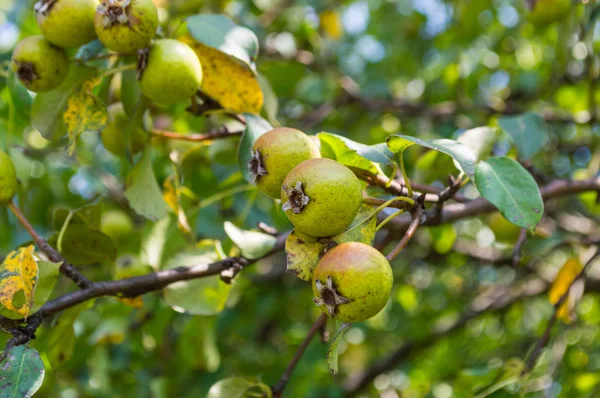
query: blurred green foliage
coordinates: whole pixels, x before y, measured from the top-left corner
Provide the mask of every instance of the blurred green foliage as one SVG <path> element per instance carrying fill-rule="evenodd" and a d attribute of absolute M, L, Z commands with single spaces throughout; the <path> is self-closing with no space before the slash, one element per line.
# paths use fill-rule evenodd
<path fill-rule="evenodd" d="M 275 98 L 266 98 L 269 121 L 315 133 L 323 131 L 348 137 L 364 144 L 380 144 L 393 132 L 430 138 L 456 138 L 467 128 L 497 125 L 496 111 L 527 110 L 547 115 L 549 135 L 541 153 L 531 160 L 538 172 L 563 179 L 597 176 L 600 161 L 598 113 L 598 58 L 594 53 L 600 43 L 596 1 L 576 2 L 558 23 L 537 26 L 529 22 L 524 0 L 370 0 L 348 1 L 224 0 L 158 1 L 164 31 L 176 29 L 184 15 L 209 12 L 224 13 L 256 33 L 262 46 L 256 67 L 270 85 Z M 309 285 L 284 271 L 285 257 L 280 253 L 242 272 L 231 290 L 224 312 L 206 317 L 175 312 L 157 293 L 144 296 L 142 308 L 132 308 L 115 299 L 102 299 L 67 310 L 41 327 L 32 346 L 39 350 L 47 371 L 40 397 L 203 397 L 215 382 L 231 376 L 258 377 L 267 384 L 274 384 L 318 315 Z M 487 216 L 418 232 L 414 242 L 392 263 L 396 282 L 389 305 L 377 317 L 348 329 L 340 344 L 340 373 L 334 381 L 325 362 L 326 344 L 311 343 L 285 391 L 288 397 L 344 397 L 343 381 L 409 341 L 418 340 L 458 318 L 485 287 L 509 285 L 526 277 L 530 271 L 471 257 L 477 251 L 509 256 L 513 246 L 496 240 Z M 542 294 L 468 321 L 461 329 L 440 340 L 381 375 L 360 394 L 365 397 L 469 397 L 495 383 L 512 357 L 523 359 L 544 329 L 553 307 Z M 76 209 L 98 199 L 107 213 L 120 208 L 119 194 L 110 190 L 134 169 L 130 161 L 114 157 L 102 147 L 98 134 L 82 134 L 74 156 L 67 155 L 64 142 L 53 145 L 29 125 L 27 102 L 11 107 L 10 81 L 0 77 L 0 146 L 10 149 L 21 184 L 18 202 L 41 235 L 48 236 L 57 231 L 52 222 L 56 209 Z M 185 154 L 178 171 L 189 193 L 181 199 L 196 237 L 221 240 L 224 253 L 231 254 L 234 249 L 223 228 L 225 220 L 250 229 L 262 221 L 284 232 L 292 228 L 276 203 L 244 183 L 237 162 L 235 138 L 203 145 L 155 140 L 152 168 L 161 184 L 175 171 L 168 155 L 173 149 Z M 489 395 L 495 397 L 600 397 L 600 294 L 588 291 L 577 306 L 577 320 L 571 326 L 560 326 L 531 376 Z M 188 235 L 179 229 L 174 215 L 161 225 L 147 221 L 124 209 L 135 233 L 111 232 L 117 252 L 116 265 L 87 265 L 83 271 L 94 281 L 144 274 L 165 264 L 188 244 Z M 574 247 L 547 249 L 548 240 L 566 234 L 597 235 L 599 211 L 592 197 L 582 202 L 575 197 L 552 203 L 548 212 L 560 222 L 529 240 L 524 256 L 535 260 L 536 272 L 550 281 L 567 258 L 578 253 Z M 8 61 L 17 39 L 38 33 L 30 0 L 0 0 L 0 62 Z M 423 183 L 444 187 L 452 159 L 414 148 L 404 154 L 409 174 Z M 223 117 L 199 118 L 191 115 L 180 105 L 165 109 L 153 109 L 154 125 L 180 132 L 203 132 L 224 122 Z M 0 256 L 31 239 L 4 207 L 0 211 Z M 108 103 L 119 101 L 119 79 L 115 77 L 102 98 Z M 496 155 L 515 154 L 505 133 L 493 150 Z M 53 296 L 70 291 L 70 282 L 61 277 Z M 165 250 L 156 253 L 153 239 L 166 239 Z M 357 90 L 366 102 L 355 100 L 347 91 Z M 326 10 L 338 18 L 319 19 Z M 10 336 L 2 332 L 0 344 Z"/>

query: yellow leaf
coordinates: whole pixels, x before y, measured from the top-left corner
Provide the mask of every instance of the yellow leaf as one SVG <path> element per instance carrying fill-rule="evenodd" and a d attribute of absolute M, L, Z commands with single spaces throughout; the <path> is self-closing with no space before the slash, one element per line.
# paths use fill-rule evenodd
<path fill-rule="evenodd" d="M 553 283 L 549 292 L 549 299 L 552 304 L 556 304 L 567 291 L 581 271 L 583 267 L 577 258 L 568 259 L 557 275 L 555 280 Z M 557 311 L 557 318 L 561 320 L 565 323 L 571 323 L 571 307 L 570 298 L 567 298 Z"/>
<path fill-rule="evenodd" d="M 38 276 L 38 268 L 37 263 L 33 255 L 34 250 L 34 246 L 30 246 L 20 248 L 8 254 L 4 261 L 0 266 L 0 305 L 6 309 L 9 313 L 4 312 L 6 316 L 18 318 L 21 317 L 27 317 L 33 303 L 34 294 Z"/>
<path fill-rule="evenodd" d="M 203 70 L 203 80 L 201 86 L 201 91 L 216 101 L 225 109 L 237 113 L 248 113 L 259 114 L 262 107 L 264 99 L 259 83 L 253 71 L 236 59 L 220 51 L 194 41 L 190 38 L 185 37 L 181 39 L 191 46 L 199 57 Z"/>
<path fill-rule="evenodd" d="M 120 301 L 128 306 L 138 309 L 143 307 L 143 300 L 142 296 L 138 296 L 133 298 L 129 298 L 123 297 L 119 298 Z"/>
<path fill-rule="evenodd" d="M 92 79 L 85 83 L 80 91 L 71 96 L 68 100 L 67 107 L 63 115 L 63 119 L 65 123 L 69 137 L 69 153 L 72 154 L 75 148 L 77 138 L 83 133 L 87 131 L 92 131 L 96 132 L 101 130 L 106 126 L 108 117 L 106 107 L 100 98 L 90 92 L 97 83 L 97 79 Z"/>
<path fill-rule="evenodd" d="M 173 176 L 169 176 L 168 178 L 164 180 L 163 185 L 163 197 L 165 201 L 172 210 L 176 213 L 178 212 L 178 195 L 175 187 L 174 180 Z"/>
<path fill-rule="evenodd" d="M 321 27 L 326 36 L 330 37 L 331 39 L 338 40 L 344 33 L 342 24 L 340 18 L 339 13 L 335 10 L 325 10 L 320 15 L 320 21 Z"/>

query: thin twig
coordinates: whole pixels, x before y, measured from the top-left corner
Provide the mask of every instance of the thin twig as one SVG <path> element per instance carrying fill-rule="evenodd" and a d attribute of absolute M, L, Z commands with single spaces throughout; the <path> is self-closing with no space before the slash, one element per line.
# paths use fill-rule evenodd
<path fill-rule="evenodd" d="M 52 262 L 61 263 L 60 272 L 73 281 L 79 288 L 84 289 L 92 286 L 92 282 L 83 275 L 59 253 L 49 245 L 47 241 L 40 237 L 26 217 L 16 205 L 10 200 L 7 207 L 14 213 L 17 218 L 33 239 L 39 249 L 45 253 Z"/>
<path fill-rule="evenodd" d="M 327 321 L 328 317 L 324 312 L 314 323 L 300 346 L 276 385 L 272 388 L 273 396 L 275 398 L 280 398 L 292 374 L 310 343 L 317 333 L 322 330 Z"/>
<path fill-rule="evenodd" d="M 235 131 L 230 131 L 225 127 L 215 129 L 203 134 L 184 134 L 162 130 L 154 130 L 150 133 L 155 136 L 173 140 L 177 140 L 195 142 L 210 141 L 212 140 L 240 136 L 244 132 L 243 130 Z"/>
<path fill-rule="evenodd" d="M 539 339 L 531 353 L 526 363 L 526 366 L 522 373 L 522 375 L 529 373 L 534 368 L 536 363 L 544 348 L 550 340 L 551 332 L 558 318 L 558 311 L 568 298 L 572 287 L 577 281 L 585 277 L 585 274 L 587 270 L 596 258 L 600 256 L 600 249 L 597 249 L 593 256 L 589 259 L 579 273 L 571 283 L 565 292 L 555 304 L 553 313 L 541 338 Z"/>
<path fill-rule="evenodd" d="M 424 213 L 424 208 L 423 204 L 424 196 L 423 194 L 418 200 L 411 214 L 412 220 L 406 232 L 401 240 L 398 244 L 386 257 L 389 262 L 396 258 L 412 238 L 416 232 L 418 228 L 424 221 L 423 217 Z"/>
<path fill-rule="evenodd" d="M 513 250 L 512 257 L 512 263 L 513 267 L 517 267 L 519 264 L 521 260 L 522 256 L 522 249 L 527 239 L 527 229 L 523 228 L 521 228 L 518 238 Z"/>

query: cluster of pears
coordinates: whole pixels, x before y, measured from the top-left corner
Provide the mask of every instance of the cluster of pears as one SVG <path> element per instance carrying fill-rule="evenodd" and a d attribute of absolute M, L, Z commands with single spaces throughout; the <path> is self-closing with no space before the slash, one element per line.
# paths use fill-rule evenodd
<path fill-rule="evenodd" d="M 33 36 L 23 39 L 14 50 L 12 57 L 12 68 L 25 87 L 30 91 L 43 92 L 55 89 L 65 80 L 69 69 L 69 59 L 66 50 L 82 46 L 97 38 L 105 47 L 122 55 L 138 55 L 138 77 L 141 91 L 154 102 L 161 104 L 171 104 L 188 99 L 196 93 L 202 81 L 202 67 L 196 54 L 188 45 L 176 40 L 168 39 L 161 39 L 153 41 L 159 24 L 157 8 L 152 0 L 39 0 L 34 7 L 38 24 L 42 35 Z"/>
<path fill-rule="evenodd" d="M 363 185 L 351 170 L 339 162 L 321 157 L 319 148 L 315 140 L 301 131 L 290 128 L 276 128 L 259 137 L 254 144 L 248 166 L 251 177 L 263 193 L 275 199 L 281 199 L 285 213 L 297 232 L 317 238 L 326 238 L 343 233 L 356 217 L 362 202 Z M 388 261 L 379 251 L 364 243 L 348 242 L 336 246 L 325 253 L 313 271 L 313 288 L 316 303 L 330 316 L 347 323 L 362 321 L 379 313 L 389 299 L 393 282 L 393 275 Z"/>

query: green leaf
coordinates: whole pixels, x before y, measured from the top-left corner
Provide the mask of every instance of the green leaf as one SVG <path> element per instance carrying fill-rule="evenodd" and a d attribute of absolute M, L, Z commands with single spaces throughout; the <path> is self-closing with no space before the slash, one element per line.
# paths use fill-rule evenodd
<path fill-rule="evenodd" d="M 265 133 L 273 129 L 273 126 L 267 121 L 259 116 L 251 114 L 245 113 L 244 117 L 246 121 L 246 129 L 243 134 L 238 147 L 238 157 L 240 170 L 246 181 L 251 181 L 251 179 L 248 168 L 248 163 L 250 159 L 252 147 L 258 138 Z"/>
<path fill-rule="evenodd" d="M 179 312 L 205 316 L 217 314 L 224 309 L 232 286 L 222 281 L 219 275 L 188 281 L 182 281 L 169 285 L 164 292 L 164 297 L 167 303 L 174 309 Z M 164 269 L 174 269 L 180 267 L 200 267 L 205 266 L 220 260 L 218 253 L 218 242 L 214 241 L 201 241 L 196 247 L 192 249 L 177 255 L 167 262 Z"/>
<path fill-rule="evenodd" d="M 67 108 L 64 113 L 63 116 L 69 138 L 69 154 L 74 152 L 77 140 L 80 135 L 86 132 L 99 132 L 106 126 L 108 119 L 108 115 L 106 107 L 101 99 L 92 93 L 83 90 L 69 97 L 67 103 Z"/>
<path fill-rule="evenodd" d="M 177 350 L 178 356 L 181 360 L 183 365 L 195 370 L 199 370 L 212 373 L 217 371 L 221 363 L 221 358 L 217 341 L 217 316 L 212 317 L 190 317 L 183 331 L 177 341 Z"/>
<path fill-rule="evenodd" d="M 203 14 L 189 17 L 187 21 L 188 30 L 193 38 L 203 44 L 221 51 L 238 59 L 249 65 L 253 65 L 254 61 L 258 57 L 259 45 L 258 38 L 250 29 L 236 25 L 229 17 L 219 14 Z"/>
<path fill-rule="evenodd" d="M 74 328 L 74 322 L 82 311 L 93 307 L 94 299 L 67 309 L 59 313 L 53 320 L 49 328 L 43 330 L 46 332 L 41 336 L 38 347 L 36 342 L 36 346 L 47 356 L 48 360 L 53 367 L 59 366 L 70 359 L 73 353 L 76 338 Z"/>
<path fill-rule="evenodd" d="M 131 208 L 138 214 L 150 220 L 156 221 L 162 219 L 168 215 L 168 207 L 163 198 L 162 193 L 155 176 L 151 161 L 151 154 L 149 150 L 145 150 L 138 162 L 127 177 L 125 196 L 129 201 Z"/>
<path fill-rule="evenodd" d="M 506 157 L 497 157 L 478 163 L 476 171 L 476 181 L 478 189 L 482 196 L 493 204 L 502 214 L 506 219 L 516 225 L 534 232 L 536 227 L 543 215 L 544 205 L 538 185 L 530 173 L 514 160 Z"/>
<path fill-rule="evenodd" d="M 32 103 L 32 99 L 28 91 L 20 82 L 11 69 L 8 74 L 7 83 L 11 112 L 13 112 L 12 123 L 9 127 L 8 133 L 20 136 L 25 128 L 30 125 L 30 115 Z"/>
<path fill-rule="evenodd" d="M 285 248 L 287 263 L 287 271 L 294 274 L 299 278 L 306 281 L 311 280 L 313 271 L 319 260 L 326 250 L 336 245 L 347 242 L 359 242 L 372 245 L 375 237 L 376 224 L 377 220 L 375 209 L 372 206 L 362 205 L 357 215 L 346 231 L 336 236 L 328 238 L 317 238 L 307 235 L 295 230 L 290 233 L 286 240 Z"/>
<path fill-rule="evenodd" d="M 33 102 L 31 110 L 31 124 L 48 140 L 55 142 L 61 139 L 65 134 L 67 130 L 63 117 L 69 98 L 80 89 L 84 82 L 91 78 L 96 74 L 96 70 L 82 66 L 72 65 L 70 69 L 65 81 L 56 89 L 46 93 L 37 94 Z"/>
<path fill-rule="evenodd" d="M 100 231 L 94 230 L 83 224 L 69 224 L 62 238 L 62 249 L 61 253 L 67 261 L 75 265 L 86 265 L 100 263 L 113 262 L 116 258 L 117 252 L 112 239 Z M 59 234 L 55 233 L 49 240 L 50 245 L 58 250 L 58 238 Z"/>
<path fill-rule="evenodd" d="M 93 58 L 100 54 L 105 48 L 101 41 L 98 38 L 84 45 L 79 48 L 76 55 L 75 54 L 75 59 L 85 63 L 89 61 Z"/>
<path fill-rule="evenodd" d="M 331 344 L 327 352 L 326 359 L 333 376 L 335 376 L 338 372 L 338 360 L 339 352 L 338 354 L 339 345 L 343 333 L 352 325 L 348 323 L 343 323 L 338 330 L 332 339 Z"/>
<path fill-rule="evenodd" d="M 384 144 L 372 146 L 362 145 L 337 135 L 326 133 L 317 134 L 321 144 L 321 156 L 335 160 L 351 168 L 365 170 L 374 174 L 379 174 L 379 168 L 372 159 L 380 163 L 387 164 L 393 163 L 391 159 L 387 154 L 391 155 Z"/>
<path fill-rule="evenodd" d="M 390 135 L 387 140 L 387 146 L 394 154 L 398 155 L 411 146 L 415 144 L 439 151 L 448 155 L 458 162 L 461 168 L 469 177 L 474 182 L 476 158 L 472 151 L 465 145 L 457 141 L 446 139 L 439 139 L 426 141 L 415 137 L 402 135 Z"/>
<path fill-rule="evenodd" d="M 246 394 L 253 390 L 257 390 L 263 393 L 263 394 L 257 396 L 263 396 L 267 398 L 272 398 L 272 393 L 270 388 L 256 379 L 248 378 L 228 378 L 219 381 L 211 387 L 206 398 L 243 398 L 249 396 Z"/>
<path fill-rule="evenodd" d="M 489 157 L 497 140 L 498 132 L 497 128 L 487 127 L 481 127 L 475 128 L 466 131 L 458 137 L 457 141 L 463 144 L 469 148 L 475 156 L 477 162 L 478 161 L 483 160 Z"/>
<path fill-rule="evenodd" d="M 124 109 L 127 115 L 132 116 L 135 114 L 136 108 L 141 95 L 141 91 L 137 81 L 136 70 L 127 70 L 122 72 L 121 85 L 121 100 Z M 122 61 L 124 65 L 136 62 L 136 58 L 132 56 L 133 57 L 125 57 Z"/>
<path fill-rule="evenodd" d="M 60 264 L 44 261 L 37 261 L 38 269 L 38 277 L 34 293 L 32 306 L 30 312 L 33 313 L 43 306 L 50 297 L 58 278 L 59 272 Z"/>
<path fill-rule="evenodd" d="M 338 135 L 324 132 L 320 132 L 318 136 L 321 142 L 326 142 L 338 153 L 342 154 L 349 151 L 356 153 L 359 156 L 372 162 L 388 165 L 393 164 L 393 155 L 388 148 L 386 144 L 366 145 L 351 140 L 345 137 Z"/>
<path fill-rule="evenodd" d="M 159 269 L 162 262 L 163 253 L 168 236 L 169 229 L 173 223 L 172 217 L 168 216 L 163 219 L 155 223 L 144 236 L 142 242 L 141 254 L 140 255 L 142 262 L 149 265 L 156 270 Z"/>
<path fill-rule="evenodd" d="M 523 370 L 525 369 L 526 365 L 520 358 L 513 358 L 508 360 L 507 360 L 503 368 L 503 373 L 490 385 L 484 388 L 485 389 L 473 397 L 476 398 L 484 398 L 490 396 L 495 392 L 509 385 L 517 382 L 521 379 Z"/>
<path fill-rule="evenodd" d="M 548 137 L 548 129 L 544 118 L 534 113 L 526 113 L 526 114 L 515 116 L 508 116 L 500 118 L 498 122 L 501 128 L 510 135 L 517 148 L 521 160 L 529 160 L 541 150 Z"/>
<path fill-rule="evenodd" d="M 263 108 L 266 114 L 268 119 L 271 124 L 278 124 L 277 119 L 279 108 L 279 100 L 268 79 L 262 74 L 258 74 L 257 79 L 260 85 L 261 91 L 263 92 L 264 100 Z"/>
<path fill-rule="evenodd" d="M 54 231 L 60 231 L 70 213 L 73 213 L 69 224 L 79 224 L 86 225 L 95 230 L 100 230 L 100 223 L 104 205 L 102 201 L 96 201 L 96 202 L 83 206 L 73 210 L 69 210 L 64 208 L 58 208 L 53 212 L 52 225 Z"/>
<path fill-rule="evenodd" d="M 258 259 L 263 257 L 271 251 L 275 247 L 277 240 L 275 237 L 261 232 L 244 230 L 237 227 L 231 222 L 228 221 L 224 223 L 225 231 L 231 240 L 240 248 L 242 256 L 243 256 L 249 259 Z"/>
<path fill-rule="evenodd" d="M 457 238 L 457 234 L 456 230 L 452 224 L 445 224 L 436 227 L 432 227 L 428 228 L 430 234 L 433 242 L 433 247 L 437 253 L 446 254 L 450 252 L 453 247 L 455 242 Z"/>
<path fill-rule="evenodd" d="M 6 359 L 0 363 L 1 374 L 0 381 L 0 398 L 17 398 L 30 397 L 38 391 L 42 384 L 44 379 L 45 373 L 44 365 L 38 352 L 34 349 L 23 346 L 19 346 L 11 349 Z"/>

